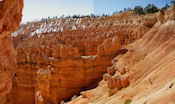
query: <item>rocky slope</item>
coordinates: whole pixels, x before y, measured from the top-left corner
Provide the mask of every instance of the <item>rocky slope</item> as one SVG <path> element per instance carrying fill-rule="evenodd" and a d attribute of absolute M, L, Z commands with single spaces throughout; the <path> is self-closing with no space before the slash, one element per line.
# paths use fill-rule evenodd
<path fill-rule="evenodd" d="M 128 50 L 124 55 L 120 55 L 114 58 L 112 62 L 113 62 L 113 66 L 108 68 L 108 73 L 103 75 L 103 80 L 99 83 L 97 88 L 88 91 L 82 92 L 80 96 L 66 104 L 130 104 L 128 103 L 135 104 L 174 104 L 175 100 L 174 92 L 175 74 L 174 70 L 175 60 L 175 20 L 174 22 L 175 16 L 175 5 L 166 10 L 165 16 L 161 16 L 161 10 L 159 13 L 159 18 L 157 23 L 140 39 L 135 41 L 135 42 L 123 47 Z"/>
<path fill-rule="evenodd" d="M 4 104 L 4 103 L 6 100 L 6 95 L 10 90 L 12 86 L 12 78 L 14 75 L 16 68 L 16 63 L 13 45 L 12 46 L 11 39 L 11 33 L 12 33 L 17 30 L 17 29 L 19 26 L 20 20 L 21 22 L 23 4 L 23 0 L 2 0 L 4 1 L 0 1 L 0 104 Z"/>

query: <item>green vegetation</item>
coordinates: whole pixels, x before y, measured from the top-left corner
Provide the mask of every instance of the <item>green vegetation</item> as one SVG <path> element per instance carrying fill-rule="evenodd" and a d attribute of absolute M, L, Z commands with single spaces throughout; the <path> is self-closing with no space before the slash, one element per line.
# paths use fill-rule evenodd
<path fill-rule="evenodd" d="M 132 99 L 128 99 L 123 103 L 126 104 L 130 104 L 132 101 Z"/>
<path fill-rule="evenodd" d="M 149 79 L 150 84 L 152 84 L 154 83 L 150 80 L 152 79 Z"/>
<path fill-rule="evenodd" d="M 167 2 L 164 7 L 160 8 L 159 9 L 156 5 L 152 4 L 149 4 L 145 7 L 144 8 L 141 6 L 135 6 L 134 10 L 132 10 L 136 13 L 135 14 L 141 15 L 146 14 L 159 12 L 157 11 L 162 10 L 167 10 L 168 8 L 169 7 L 170 7 Z M 175 1 L 174 0 L 170 2 L 172 3 L 170 4 L 175 5 Z"/>
<path fill-rule="evenodd" d="M 144 10 L 142 6 L 135 6 L 134 11 L 136 12 L 134 13 L 140 15 L 145 14 Z"/>
<path fill-rule="evenodd" d="M 148 4 L 144 9 L 145 14 L 154 13 L 158 12 L 160 10 L 153 4 Z"/>
<path fill-rule="evenodd" d="M 134 10 L 135 14 L 141 15 L 144 14 L 155 13 L 159 11 L 159 9 L 157 8 L 158 7 L 153 4 L 149 4 L 144 8 L 141 6 L 135 6 Z"/>
<path fill-rule="evenodd" d="M 64 18 L 86 18 L 84 17 L 94 18 L 101 17 L 99 16 L 101 15 L 97 15 L 93 14 L 89 14 L 91 15 L 80 15 L 82 16 L 79 15 L 67 16 Z M 103 17 L 107 17 L 109 15 L 105 14 L 102 14 L 101 16 Z"/>
<path fill-rule="evenodd" d="M 124 8 L 124 11 L 134 11 L 130 8 Z"/>
<path fill-rule="evenodd" d="M 174 6 L 175 2 L 174 0 L 170 2 L 172 3 Z"/>

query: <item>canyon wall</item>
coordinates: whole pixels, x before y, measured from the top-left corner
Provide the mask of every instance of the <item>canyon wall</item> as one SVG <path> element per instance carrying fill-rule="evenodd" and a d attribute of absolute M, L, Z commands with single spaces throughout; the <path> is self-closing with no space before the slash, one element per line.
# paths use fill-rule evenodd
<path fill-rule="evenodd" d="M 16 60 L 14 52 L 14 49 L 11 40 L 11 33 L 12 33 L 18 29 L 20 21 L 21 21 L 23 4 L 23 0 L 2 0 L 4 1 L 0 1 L 0 104 L 4 104 L 4 103 L 6 100 L 6 94 L 9 93 L 12 86 L 12 77 L 14 76 L 16 68 Z"/>
<path fill-rule="evenodd" d="M 25 101 L 25 104 L 54 104 L 62 101 L 63 100 L 67 101 L 71 99 L 74 95 L 79 95 L 79 91 L 86 90 L 96 87 L 99 81 L 103 78 L 103 74 L 106 73 L 108 67 L 112 65 L 111 60 L 118 55 L 126 53 L 127 51 L 126 49 L 122 49 L 124 45 L 131 43 L 140 38 L 144 36 L 150 28 L 142 24 L 144 23 L 137 20 L 143 20 L 143 17 L 136 16 L 131 12 L 127 12 L 107 17 L 74 19 L 74 18 L 63 19 L 59 19 L 43 20 L 38 22 L 30 23 L 21 26 L 18 31 L 13 34 L 13 42 L 15 46 L 16 53 L 17 59 L 17 71 L 14 77 L 13 82 L 13 87 L 10 93 L 7 98 L 7 103 L 19 104 L 23 104 Z M 130 21 L 120 17 L 131 17 Z"/>

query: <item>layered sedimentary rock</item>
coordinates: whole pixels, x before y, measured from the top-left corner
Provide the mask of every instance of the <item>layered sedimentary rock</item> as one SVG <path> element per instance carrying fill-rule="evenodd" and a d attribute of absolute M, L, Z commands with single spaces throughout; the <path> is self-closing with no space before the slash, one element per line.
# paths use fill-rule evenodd
<path fill-rule="evenodd" d="M 23 0 L 2 0 L 4 1 L 0 1 L 0 104 L 4 104 L 4 103 L 6 100 L 6 95 L 10 90 L 12 86 L 12 78 L 14 75 L 16 68 L 16 60 L 14 52 L 14 50 L 13 46 L 11 42 L 11 33 L 12 33 L 18 29 L 20 21 L 21 21 L 23 4 Z"/>
<path fill-rule="evenodd" d="M 174 61 L 175 55 L 174 57 L 175 51 L 175 21 L 171 20 L 168 20 L 169 15 L 172 16 L 171 12 L 172 13 L 175 13 L 175 10 L 171 11 L 173 6 L 166 11 L 164 20 L 158 18 L 158 21 L 162 21 L 159 23 L 157 22 L 141 39 L 137 40 L 133 43 L 130 44 L 123 47 L 126 51 L 119 55 L 113 59 L 113 66 L 108 68 L 107 71 L 108 73 L 104 74 L 103 79 L 99 84 L 97 88 L 88 91 L 82 92 L 80 96 L 66 104 L 125 104 L 130 102 L 133 104 L 173 104 L 175 99 L 174 94 L 175 73 L 174 71 L 175 59 Z M 171 13 L 169 14 L 167 16 L 167 13 Z M 164 22 L 164 24 L 159 24 Z M 151 21 L 150 24 L 154 21 Z"/>
<path fill-rule="evenodd" d="M 131 43 L 140 38 L 144 36 L 150 28 L 144 25 L 142 21 L 140 22 L 138 20 L 142 20 L 143 17 L 134 16 L 133 12 L 128 12 L 115 15 L 106 18 L 102 17 L 96 18 L 90 18 L 74 19 L 70 18 L 66 19 L 58 19 L 46 20 L 27 24 L 21 26 L 19 30 L 13 34 L 13 42 L 15 46 L 16 50 L 17 60 L 17 71 L 14 77 L 12 90 L 8 96 L 7 103 L 20 104 L 24 102 L 27 104 L 34 104 L 32 103 L 40 104 L 57 103 L 63 100 L 70 100 L 71 96 L 78 95 L 80 91 L 89 89 L 95 87 L 99 81 L 103 78 L 103 74 L 107 71 L 107 67 L 111 66 L 111 60 L 115 57 L 126 53 L 128 49 L 122 49 L 124 45 Z M 123 79 L 124 83 L 122 87 L 128 87 L 128 82 Z M 126 16 L 133 18 L 129 20 L 122 18 Z"/>

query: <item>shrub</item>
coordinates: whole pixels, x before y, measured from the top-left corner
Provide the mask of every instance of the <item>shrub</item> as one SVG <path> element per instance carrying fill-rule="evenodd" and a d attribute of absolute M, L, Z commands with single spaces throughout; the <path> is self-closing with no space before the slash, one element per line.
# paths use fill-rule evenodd
<path fill-rule="evenodd" d="M 89 16 L 95 18 L 96 17 L 95 14 L 92 14 Z"/>
<path fill-rule="evenodd" d="M 123 103 L 126 104 L 130 104 L 132 101 L 132 99 L 128 99 Z"/>
<path fill-rule="evenodd" d="M 77 15 L 73 15 L 72 18 L 78 18 L 78 16 Z"/>
<path fill-rule="evenodd" d="M 132 9 L 130 8 L 124 8 L 124 12 L 128 11 L 132 11 Z"/>

